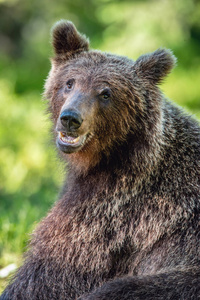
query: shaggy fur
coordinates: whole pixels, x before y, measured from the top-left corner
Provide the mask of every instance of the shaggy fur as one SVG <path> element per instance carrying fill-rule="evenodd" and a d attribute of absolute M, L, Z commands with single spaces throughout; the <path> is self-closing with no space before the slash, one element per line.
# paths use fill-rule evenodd
<path fill-rule="evenodd" d="M 199 240 L 200 230 L 200 129 L 198 123 L 173 104 L 165 99 L 157 86 L 175 65 L 175 58 L 169 50 L 161 49 L 141 57 L 135 62 L 127 58 L 100 52 L 88 50 L 88 40 L 77 32 L 72 23 L 63 21 L 55 25 L 52 33 L 55 56 L 52 60 L 52 67 L 45 86 L 45 96 L 48 100 L 54 126 L 55 138 L 64 160 L 68 161 L 69 172 L 59 200 L 34 232 L 24 264 L 18 271 L 14 279 L 1 296 L 1 300 L 71 299 L 92 300 L 139 300 L 148 299 L 195 300 L 200 298 L 200 244 Z M 60 115 L 66 111 L 73 119 L 63 121 Z M 82 123 L 77 125 L 76 115 L 81 116 Z"/>

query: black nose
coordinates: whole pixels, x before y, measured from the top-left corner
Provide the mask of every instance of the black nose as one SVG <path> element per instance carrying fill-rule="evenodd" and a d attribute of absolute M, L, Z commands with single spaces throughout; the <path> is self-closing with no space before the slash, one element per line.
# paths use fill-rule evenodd
<path fill-rule="evenodd" d="M 83 121 L 81 117 L 81 115 L 76 112 L 69 110 L 65 110 L 61 113 L 60 118 L 61 122 L 64 127 L 66 127 L 67 130 L 70 131 L 77 129 L 80 127 Z"/>

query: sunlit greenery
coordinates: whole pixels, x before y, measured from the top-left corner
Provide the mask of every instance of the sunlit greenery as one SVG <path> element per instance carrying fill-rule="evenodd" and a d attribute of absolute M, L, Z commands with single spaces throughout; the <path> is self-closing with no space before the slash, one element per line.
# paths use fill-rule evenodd
<path fill-rule="evenodd" d="M 81 32 L 90 37 L 92 48 L 98 48 L 102 50 L 128 56 L 135 59 L 142 54 L 162 47 L 171 48 L 178 59 L 177 67 L 161 87 L 165 94 L 179 105 L 183 106 L 191 113 L 200 119 L 200 2 L 196 0 L 139 0 L 135 1 L 127 0 L 89 0 L 85 1 L 77 0 L 44 1 L 38 0 L 33 1 L 19 0 L 0 0 L 0 48 L 0 118 L 1 122 L 0 133 L 0 269 L 12 262 L 20 264 L 21 258 L 31 231 L 39 220 L 54 203 L 57 193 L 63 179 L 63 169 L 60 162 L 56 156 L 49 129 L 50 125 L 45 112 L 46 101 L 42 101 L 43 84 L 50 67 L 49 58 L 52 54 L 50 43 L 50 29 L 54 22 L 60 19 L 69 19 L 73 21 Z M 0 292 L 5 284 L 5 280 L 0 280 Z"/>

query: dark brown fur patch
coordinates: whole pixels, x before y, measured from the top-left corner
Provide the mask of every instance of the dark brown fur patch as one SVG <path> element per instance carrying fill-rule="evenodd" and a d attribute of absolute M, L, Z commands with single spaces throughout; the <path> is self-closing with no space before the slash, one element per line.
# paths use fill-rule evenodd
<path fill-rule="evenodd" d="M 52 37 L 53 41 L 52 41 L 54 49 L 56 56 L 56 61 L 61 61 L 59 60 L 65 59 L 76 53 L 79 53 L 83 51 L 88 51 L 89 47 L 89 43 L 86 37 L 79 34 L 76 29 L 72 22 L 58 21 L 52 29 Z"/>

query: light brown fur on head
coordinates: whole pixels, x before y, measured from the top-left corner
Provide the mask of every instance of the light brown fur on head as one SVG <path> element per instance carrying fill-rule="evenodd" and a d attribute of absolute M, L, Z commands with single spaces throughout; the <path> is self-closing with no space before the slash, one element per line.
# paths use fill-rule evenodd
<path fill-rule="evenodd" d="M 80 151 L 67 155 L 67 159 L 75 169 L 86 172 L 99 163 L 103 156 L 109 157 L 111 151 L 113 152 L 116 146 L 124 142 L 130 133 L 134 134 L 136 141 L 143 132 L 147 137 L 150 133 L 153 142 L 155 135 L 161 134 L 162 128 L 160 112 L 161 96 L 159 91 L 155 86 L 170 71 L 174 64 L 175 59 L 171 52 L 167 50 L 161 49 L 147 55 L 142 56 L 135 62 L 123 57 L 118 58 L 110 54 L 102 53 L 95 51 L 89 51 L 89 47 L 88 40 L 77 32 L 74 26 L 71 22 L 66 22 L 62 21 L 53 27 L 53 43 L 55 56 L 52 60 L 52 69 L 47 80 L 45 87 L 45 95 L 49 100 L 51 110 L 55 126 L 61 128 L 59 117 L 61 113 L 65 108 L 74 109 L 80 113 L 83 119 L 83 122 L 77 133 L 82 134 L 86 133 L 89 137 L 82 149 Z M 65 84 L 71 77 L 75 82 L 74 90 L 69 93 L 65 93 Z M 100 99 L 101 91 L 109 87 L 111 95 L 109 101 L 103 101 Z M 150 118 L 145 117 L 151 113 L 151 108 L 154 112 Z M 147 139 L 144 135 L 143 140 Z M 154 89 L 151 88 L 153 83 Z"/>

